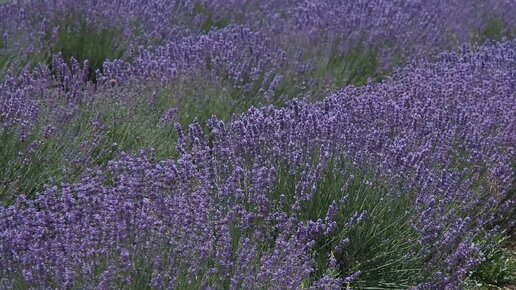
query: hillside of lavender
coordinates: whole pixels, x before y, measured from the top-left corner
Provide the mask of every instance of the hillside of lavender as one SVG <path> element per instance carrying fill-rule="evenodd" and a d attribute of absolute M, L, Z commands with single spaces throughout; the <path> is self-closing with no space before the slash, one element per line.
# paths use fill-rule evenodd
<path fill-rule="evenodd" d="M 117 0 L 0 0 L 0 289 L 368 289 L 516 289 L 516 275 L 516 0 Z"/>

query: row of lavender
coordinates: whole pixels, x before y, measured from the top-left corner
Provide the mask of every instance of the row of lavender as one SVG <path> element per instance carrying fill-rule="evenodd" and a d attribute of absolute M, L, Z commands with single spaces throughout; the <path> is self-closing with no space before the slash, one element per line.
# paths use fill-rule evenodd
<path fill-rule="evenodd" d="M 231 2 L 208 1 L 196 3 L 189 1 L 139 1 L 82 2 L 78 5 L 73 1 L 11 1 L 1 7 L 0 16 L 3 35 L 0 45 L 1 60 L 9 68 L 30 63 L 32 57 L 47 64 L 53 74 L 63 69 L 49 60 L 53 52 L 62 52 L 66 62 L 72 56 L 80 62 L 87 61 L 88 74 L 96 74 L 90 70 L 103 69 L 101 80 L 123 82 L 133 78 L 139 85 L 143 78 L 164 82 L 190 78 L 194 75 L 213 74 L 245 92 L 246 97 L 264 97 L 264 103 L 312 92 L 316 86 L 319 91 L 333 87 L 331 83 L 345 84 L 354 81 L 357 74 L 373 77 L 404 60 L 430 54 L 454 43 L 473 40 L 494 21 L 499 35 L 510 35 L 515 5 L 511 5 L 511 1 L 501 1 L 470 3 L 442 1 L 382 1 L 346 2 L 318 1 L 314 3 L 301 1 Z M 45 71 L 37 80 L 18 79 L 17 88 L 9 78 L 2 85 L 11 99 L 13 90 L 45 90 L 52 79 Z M 29 100 L 18 100 L 2 112 L 3 127 L 9 127 L 14 117 L 20 122 L 18 107 L 28 107 L 34 115 L 33 94 L 19 92 L 20 98 Z M 115 46 L 99 52 L 92 47 L 85 51 L 74 51 L 78 47 L 67 47 L 66 43 L 89 42 L 99 46 L 106 45 L 98 41 L 103 37 L 110 37 L 109 42 L 115 42 Z M 219 21 L 228 24 L 241 23 L 247 26 L 237 26 L 206 34 L 199 33 L 208 21 L 213 29 Z M 371 57 L 374 61 L 351 69 L 345 58 L 348 54 L 351 59 Z M 116 60 L 104 63 L 106 57 L 120 57 L 130 62 Z M 142 49 L 148 44 L 164 44 L 157 48 Z M 57 82 L 69 82 L 62 72 Z M 371 51 L 368 55 L 352 54 L 357 51 Z M 295 87 L 289 96 L 285 86 Z M 74 98 L 80 89 L 76 87 L 70 97 Z M 87 34 L 92 38 L 80 38 L 80 33 Z M 347 82 L 340 83 L 339 79 L 347 78 Z M 350 76 L 348 70 L 357 70 Z"/>
<path fill-rule="evenodd" d="M 91 64 L 95 60 L 95 69 L 99 69 L 105 57 L 132 60 L 138 56 L 138 49 L 150 45 L 164 45 L 187 36 L 202 34 L 211 29 L 221 28 L 232 24 L 248 26 L 253 32 L 261 34 L 260 39 L 268 38 L 274 41 L 266 45 L 271 52 L 284 51 L 304 59 L 316 56 L 323 61 L 335 54 L 344 55 L 355 49 L 370 50 L 377 54 L 380 64 L 379 70 L 386 70 L 408 58 L 429 54 L 458 43 L 480 39 L 478 34 L 487 33 L 491 37 L 500 37 L 510 35 L 515 26 L 513 17 L 515 10 L 512 0 L 500 1 L 390 1 L 275 1 L 198 1 L 90 1 L 26 1 L 18 0 L 2 5 L 0 13 L 0 25 L 3 29 L 0 51 L 6 66 L 13 68 L 35 64 L 39 61 L 47 61 L 51 54 L 76 49 L 67 42 L 90 41 L 101 47 L 90 47 L 79 56 L 69 52 L 66 57 L 74 56 L 82 61 L 89 59 Z M 248 68 L 247 75 L 254 68 L 253 63 L 244 63 Z M 183 59 L 178 59 L 176 65 L 181 67 Z M 318 65 L 317 61 L 312 60 L 311 66 Z M 267 58 L 269 52 L 264 52 L 263 57 Z M 245 46 L 250 50 L 254 46 Z"/>
<path fill-rule="evenodd" d="M 279 100 L 283 102 L 291 97 L 314 93 L 314 87 L 321 91 L 326 90 L 324 84 L 319 83 L 320 71 L 315 63 L 322 57 L 303 60 L 307 51 L 296 50 L 293 59 L 286 50 L 277 46 L 278 40 L 244 26 L 231 26 L 224 29 L 204 34 L 196 34 L 175 40 L 156 48 L 141 49 L 138 53 L 132 52 L 132 62 L 117 60 L 103 62 L 102 71 L 96 71 L 97 79 L 102 83 L 95 87 L 98 96 L 105 94 L 106 88 L 115 85 L 123 85 L 129 87 L 138 87 L 149 83 L 170 84 L 190 82 L 194 79 L 213 77 L 227 84 L 229 88 L 241 91 L 245 97 L 262 100 L 259 103 L 275 103 Z M 58 55 L 49 63 L 50 68 L 38 67 L 33 72 L 25 71 L 20 77 L 7 76 L 2 83 L 4 104 L 1 112 L 4 131 L 18 130 L 22 122 L 21 135 L 26 134 L 41 115 L 54 115 L 54 111 L 45 111 L 45 107 L 54 108 L 54 93 L 49 92 L 57 87 L 58 94 L 74 105 L 91 102 L 94 98 L 90 91 L 84 91 L 92 65 L 86 59 L 83 65 L 72 59 L 71 63 L 65 63 Z M 414 51 L 404 56 L 415 57 L 439 48 L 445 44 L 427 46 L 425 41 L 415 40 L 405 40 L 384 48 L 386 53 L 397 53 L 396 50 L 415 48 L 404 44 L 404 41 L 424 46 L 418 54 Z M 382 39 L 393 39 L 392 34 L 399 28 L 393 28 L 381 38 L 372 28 L 368 28 L 376 42 Z M 324 75 L 322 82 L 332 82 L 331 77 L 344 78 L 345 70 L 338 70 L 334 75 Z M 323 39 L 318 43 L 325 43 L 324 38 L 339 39 L 334 32 L 316 31 Z M 445 31 L 435 31 L 428 34 L 434 37 L 442 37 Z M 371 25 L 378 29 L 385 27 L 385 23 Z M 326 49 L 319 47 L 313 47 L 320 53 Z M 289 95 L 285 88 L 289 87 L 294 92 Z M 351 58 L 359 58 L 364 56 L 353 54 Z M 356 39 L 345 43 L 358 43 Z M 388 65 L 390 61 L 382 61 L 383 65 Z M 343 23 L 351 29 L 358 28 Z M 428 35 L 424 31 L 416 35 Z M 391 20 L 400 18 L 392 15 Z M 408 25 L 403 21 L 398 25 Z M 423 27 L 433 27 L 429 23 Z M 377 43 L 368 47 L 378 47 Z M 291 31 L 282 34 L 292 35 Z M 411 18 L 419 18 L 412 14 Z M 432 24 L 441 23 L 436 20 Z M 328 46 L 335 47 L 335 43 Z M 393 10 L 400 12 L 405 10 Z"/>
<path fill-rule="evenodd" d="M 407 284 L 430 288 L 457 287 L 483 257 L 476 243 L 488 230 L 514 216 L 513 205 L 514 121 L 515 43 L 508 42 L 474 51 L 440 55 L 438 63 L 414 63 L 385 82 L 358 88 L 346 88 L 314 105 L 300 101 L 291 102 L 285 109 L 256 108 L 227 124 L 213 118 L 208 124 L 211 133 L 203 134 L 199 124 L 192 124 L 186 137 L 178 124 L 169 139 L 180 159 L 164 161 L 152 157 L 160 151 L 139 156 L 123 155 L 110 161 L 107 169 L 93 157 L 115 129 L 104 121 L 103 105 L 137 108 L 144 104 L 156 107 L 155 91 L 165 87 L 173 89 L 213 79 L 247 98 L 264 99 L 258 103 L 288 102 L 289 97 L 332 88 L 348 67 L 329 72 L 340 56 L 362 57 L 357 51 L 371 51 L 374 61 L 371 75 L 416 56 L 429 55 L 457 42 L 477 40 L 479 31 L 509 36 L 514 6 L 511 1 L 319 1 L 137 1 L 13 1 L 1 7 L 3 35 L 0 56 L 9 56 L 7 66 L 13 68 L 41 58 L 45 63 L 53 52 L 71 49 L 62 42 L 73 43 L 76 33 L 113 38 L 116 45 L 99 54 L 104 68 L 97 72 L 96 83 L 88 82 L 92 69 L 100 68 L 87 51 L 77 56 L 84 64 L 55 57 L 47 66 L 4 77 L 0 93 L 0 134 L 13 140 L 0 151 L 6 169 L 0 181 L 0 191 L 9 197 L 24 194 L 15 205 L 1 209 L 1 276 L 23 288 L 142 288 L 148 284 L 155 288 L 302 288 L 312 285 L 323 289 L 367 281 L 373 270 L 351 264 L 351 246 L 367 242 L 353 231 L 365 231 L 367 219 L 377 222 L 377 207 L 367 211 L 342 198 L 347 195 L 362 201 L 384 184 L 388 184 L 383 202 L 393 197 L 411 201 L 409 222 L 419 243 L 402 261 L 420 261 L 423 271 L 408 272 Z M 88 169 L 83 181 L 75 183 L 64 173 L 65 186 L 46 189 L 31 202 L 34 192 L 19 189 L 11 179 L 29 179 L 44 147 L 60 149 L 52 140 L 69 142 L 64 164 Z M 329 172 L 372 189 L 344 186 L 332 196 L 325 190 Z M 60 132 L 68 124 L 91 128 L 77 148 L 72 140 L 82 129 Z M 166 129 L 183 107 L 155 116 Z M 313 215 L 305 216 L 308 204 L 320 204 Z M 78 124 L 86 111 L 88 125 Z M 294 184 L 282 189 L 285 179 Z M 104 61 L 117 56 L 123 60 Z"/>
<path fill-rule="evenodd" d="M 316 289 L 337 289 L 361 279 L 362 269 L 341 263 L 347 244 L 366 242 L 350 239 L 349 231 L 363 226 L 376 212 L 348 211 L 346 197 L 358 190 L 343 183 L 342 191 L 323 203 L 325 209 L 309 217 L 305 216 L 306 206 L 325 197 L 319 189 L 329 171 L 353 181 L 349 173 L 361 167 L 356 176 L 365 176 L 359 183 L 372 189 L 361 194 L 374 192 L 380 184 L 387 184 L 385 199 L 413 200 L 410 222 L 418 237 L 415 251 L 406 254 L 423 257 L 424 264 L 413 285 L 425 289 L 458 288 L 469 272 L 484 259 L 477 242 L 496 231 L 497 225 L 514 226 L 514 201 L 513 190 L 516 135 L 514 119 L 515 105 L 516 42 L 512 41 L 471 50 L 468 46 L 455 53 L 440 54 L 439 61 L 414 63 L 384 82 L 357 88 L 345 88 L 316 104 L 294 101 L 281 110 L 271 107 L 255 108 L 226 124 L 214 118 L 208 122 L 209 133 L 203 133 L 199 124 L 191 124 L 186 135 L 178 123 L 176 147 L 181 156 L 176 160 L 155 160 L 153 152 L 132 156 L 124 153 L 110 162 L 107 169 L 91 168 L 83 181 L 46 189 L 33 200 L 27 200 L 22 194 L 14 205 L 0 209 L 0 274 L 20 287 L 105 289 L 150 286 L 154 288 L 244 288 L 297 289 L 310 286 Z M 293 183 L 291 190 L 277 191 L 285 174 Z M 322 246 L 330 246 L 323 264 L 314 261 Z"/>

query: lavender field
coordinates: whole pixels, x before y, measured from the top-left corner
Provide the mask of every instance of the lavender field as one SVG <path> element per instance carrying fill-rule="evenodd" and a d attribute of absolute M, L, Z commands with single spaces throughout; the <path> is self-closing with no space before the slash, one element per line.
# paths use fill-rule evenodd
<path fill-rule="evenodd" d="M 516 0 L 0 0 L 0 290 L 22 289 L 516 289 Z"/>

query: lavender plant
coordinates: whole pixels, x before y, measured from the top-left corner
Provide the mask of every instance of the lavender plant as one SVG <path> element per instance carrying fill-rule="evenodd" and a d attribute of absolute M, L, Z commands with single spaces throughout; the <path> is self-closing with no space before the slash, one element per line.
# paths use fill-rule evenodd
<path fill-rule="evenodd" d="M 15 63 L 8 65 L 13 68 L 36 64 L 48 60 L 52 52 L 62 49 L 66 60 L 71 56 L 81 61 L 88 59 L 93 70 L 90 74 L 90 79 L 96 77 L 93 73 L 105 59 L 121 58 L 131 60 L 140 46 L 157 45 L 178 40 L 182 37 L 225 27 L 231 24 L 240 24 L 273 39 L 273 44 L 268 44 L 268 50 L 278 57 L 275 61 L 284 62 L 282 54 L 275 52 L 287 51 L 290 72 L 308 70 L 319 73 L 301 79 L 294 73 L 282 73 L 284 80 L 293 79 L 290 83 L 312 82 L 311 77 L 321 86 L 328 86 L 333 89 L 345 83 L 362 84 L 370 77 L 374 78 L 392 70 L 393 66 L 404 63 L 414 57 L 432 54 L 447 46 L 452 39 L 457 43 L 474 40 L 477 35 L 490 35 L 493 22 L 498 34 L 509 35 L 515 24 L 511 20 L 514 5 L 507 1 L 478 2 L 470 3 L 442 1 L 396 1 L 392 2 L 376 1 L 357 2 L 349 1 L 319 1 L 315 3 L 304 1 L 241 1 L 237 2 L 215 1 L 169 1 L 165 3 L 153 0 L 143 2 L 125 1 L 81 2 L 81 6 L 72 1 L 61 1 L 49 3 L 42 1 L 12 1 L 2 6 L 2 25 L 5 39 L 9 39 L 5 52 L 18 56 Z M 336 59 L 352 60 L 357 56 L 356 51 L 364 51 L 363 56 L 375 55 L 373 59 L 358 65 L 352 61 L 342 61 L 335 72 L 344 71 L 345 77 L 339 77 L 330 66 L 327 72 L 324 66 Z M 90 41 L 83 41 L 86 36 L 99 40 L 110 38 L 113 42 L 97 41 L 94 50 Z M 79 35 L 74 35 L 73 30 L 82 31 Z M 305 63 L 299 63 L 299 55 Z M 261 55 L 267 59 L 271 55 Z"/>
<path fill-rule="evenodd" d="M 139 47 L 159 43 L 166 39 L 172 39 L 187 35 L 186 30 L 194 26 L 187 23 L 191 19 L 195 18 L 194 5 L 188 1 L 170 1 L 166 3 L 159 1 L 84 1 L 80 3 L 73 1 L 10 1 L 1 6 L 2 21 L 1 25 L 4 38 L 9 39 L 5 50 L 12 53 L 21 50 L 18 56 L 17 63 L 12 64 L 11 68 L 18 69 L 47 62 L 55 51 L 64 52 L 67 61 L 71 56 L 82 61 L 88 59 L 95 69 L 101 68 L 102 62 L 109 58 L 130 57 L 130 51 Z M 170 13 L 166 11 L 176 11 L 181 13 Z"/>
<path fill-rule="evenodd" d="M 512 34 L 511 1 L 464 1 L 236 1 L 98 1 L 77 3 L 64 1 L 13 1 L 0 7 L 1 60 L 8 69 L 0 85 L 0 198 L 5 205 L 0 208 L 0 282 L 13 288 L 142 289 L 294 289 L 389 288 L 458 289 L 477 268 L 477 278 L 493 255 L 486 243 L 500 232 L 514 230 L 514 143 L 516 42 L 500 37 L 501 44 L 486 40 Z M 486 46 L 464 45 L 453 51 L 436 53 L 452 42 L 483 41 Z M 100 47 L 92 46 L 91 38 L 99 39 Z M 405 68 L 391 69 L 396 64 L 407 64 Z M 369 77 L 382 78 L 382 82 L 371 82 Z M 44 65 L 53 53 L 50 68 Z"/>
<path fill-rule="evenodd" d="M 176 150 L 163 140 L 176 138 L 173 123 L 178 121 L 185 125 L 197 119 L 203 121 L 211 117 L 211 111 L 207 109 L 205 114 L 199 114 L 198 106 L 208 106 L 212 109 L 217 105 L 221 109 L 235 104 L 235 100 L 222 90 L 216 87 L 216 82 L 207 83 L 207 79 L 197 85 L 197 90 L 193 91 L 186 83 L 180 87 L 176 86 L 165 86 L 157 90 L 155 84 L 125 87 L 113 86 L 108 83 L 104 88 L 84 82 L 89 72 L 86 67 L 75 76 L 61 59 L 56 59 L 55 66 L 64 68 L 63 77 L 55 75 L 43 68 L 50 80 L 27 93 L 14 94 L 20 86 L 9 87 L 5 84 L 5 96 L 18 96 L 31 97 L 35 99 L 5 99 L 11 107 L 6 107 L 2 137 L 5 145 L 1 148 L 2 158 L 1 192 L 3 202 L 11 202 L 20 191 L 31 198 L 50 177 L 58 183 L 65 175 L 68 181 L 75 180 L 88 166 L 104 164 L 114 156 L 118 150 L 136 152 L 141 148 L 156 147 L 160 159 L 176 156 Z M 36 95 L 37 90 L 41 90 L 41 98 Z M 66 80 L 64 87 L 59 79 Z M 17 123 L 21 119 L 26 119 L 26 122 Z M 228 118 L 231 114 L 231 110 L 227 110 Z M 24 82 L 21 87 L 29 85 Z M 182 108 L 179 112 L 176 107 Z M 19 106 L 17 111 L 15 105 Z"/>
<path fill-rule="evenodd" d="M 284 108 L 264 107 L 250 110 L 226 123 L 216 118 L 209 119 L 206 134 L 198 123 L 190 124 L 186 132 L 180 124 L 174 124 L 177 159 L 158 160 L 154 151 L 137 155 L 122 154 L 107 162 L 107 168 L 93 165 L 80 182 L 46 187 L 33 201 L 21 195 L 15 204 L 0 209 L 1 229 L 2 275 L 20 287 L 111 288 L 149 287 L 154 288 L 268 288 L 295 289 L 310 286 L 321 289 L 345 287 L 384 287 L 457 288 L 484 257 L 478 240 L 496 224 L 510 227 L 514 201 L 510 195 L 514 178 L 513 121 L 515 41 L 477 48 L 465 47 L 456 52 L 440 54 L 439 61 L 414 63 L 383 82 L 358 88 L 348 87 L 314 105 L 297 99 Z M 98 105 L 114 97 L 94 98 L 99 91 L 82 99 Z M 137 107 L 143 103 L 127 98 L 122 102 Z M 27 115 L 31 107 L 24 105 L 16 113 Z M 24 128 L 14 118 L 8 128 Z M 109 89 L 116 96 L 119 88 L 115 86 Z"/>

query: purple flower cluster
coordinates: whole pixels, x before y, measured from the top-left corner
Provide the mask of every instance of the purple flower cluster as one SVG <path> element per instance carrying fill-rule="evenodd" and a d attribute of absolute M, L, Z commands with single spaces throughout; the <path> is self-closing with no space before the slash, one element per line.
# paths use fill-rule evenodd
<path fill-rule="evenodd" d="M 369 51 L 377 55 L 380 62 L 378 70 L 385 71 L 415 57 L 432 54 L 451 45 L 471 41 L 493 21 L 501 25 L 500 32 L 506 36 L 516 25 L 512 16 L 516 12 L 512 1 L 463 1 L 409 1 L 405 0 L 389 1 L 372 0 L 368 1 L 280 1 L 276 0 L 258 1 L 253 0 L 243 1 L 161 1 L 157 0 L 139 1 L 69 1 L 28 1 L 19 0 L 8 2 L 0 7 L 0 25 L 3 29 L 3 36 L 0 48 L 0 56 L 14 59 L 8 66 L 14 68 L 43 61 L 50 56 L 53 47 L 59 42 L 58 35 L 62 29 L 75 30 L 85 23 L 87 31 L 107 30 L 117 34 L 118 45 L 124 47 L 122 58 L 129 62 L 139 57 L 130 71 L 141 70 L 144 75 L 158 74 L 147 70 L 158 68 L 164 72 L 159 78 L 176 77 L 176 69 L 201 62 L 218 71 L 228 69 L 224 73 L 240 82 L 250 79 L 253 84 L 256 78 L 266 74 L 267 86 L 274 78 L 276 65 L 288 62 L 290 71 L 316 72 L 320 65 L 335 55 L 347 55 L 355 49 Z M 204 34 L 205 28 L 222 28 L 231 24 L 246 26 L 217 34 Z M 156 49 L 140 54 L 140 49 L 151 45 L 164 45 Z M 264 64 L 271 62 L 274 66 L 262 72 Z M 126 72 L 116 78 L 127 78 Z M 299 82 L 311 80 L 306 76 Z M 318 60 L 305 61 L 315 56 Z M 191 59 L 184 59 L 192 53 Z M 226 24 L 217 26 L 220 21 Z M 83 61 L 81 57 L 73 55 Z"/>
<path fill-rule="evenodd" d="M 516 41 L 510 41 L 477 48 L 466 46 L 455 52 L 441 53 L 436 62 L 424 61 L 414 62 L 381 83 L 372 83 L 359 88 L 347 87 L 314 104 L 299 100 L 292 101 L 284 108 L 255 108 L 227 123 L 212 117 L 206 134 L 198 123 L 191 124 L 186 132 L 176 123 L 178 160 L 157 161 L 152 151 L 134 156 L 123 154 L 108 163 L 107 169 L 93 167 L 81 182 L 47 188 L 32 201 L 20 196 L 16 203 L 6 208 L 0 207 L 0 275 L 23 286 L 37 288 L 128 288 L 139 280 L 155 288 L 245 288 L 297 289 L 311 284 L 316 289 L 337 289 L 361 278 L 360 270 L 340 277 L 333 255 L 329 257 L 328 273 L 314 278 L 316 264 L 312 258 L 319 240 L 338 234 L 338 214 L 346 210 L 345 200 L 334 200 L 319 218 L 307 219 L 299 205 L 317 199 L 317 187 L 324 179 L 324 169 L 340 162 L 372 171 L 364 186 L 380 181 L 389 181 L 391 194 L 400 198 L 415 198 L 412 226 L 420 235 L 420 250 L 430 257 L 422 274 L 420 289 L 456 289 L 471 270 L 482 261 L 482 254 L 474 240 L 494 223 L 514 213 L 514 201 L 509 194 L 514 183 L 515 105 Z M 32 106 L 3 107 L 7 128 L 25 116 L 32 116 Z M 286 169 L 293 176 L 293 193 L 275 193 L 279 170 Z M 248 57 L 230 49 L 230 55 L 212 55 L 218 66 L 226 66 L 229 77 L 238 80 L 227 60 L 233 57 Z M 370 213 L 355 212 L 341 226 L 345 229 L 362 226 Z M 215 32 L 197 38 L 201 43 L 224 46 Z M 189 58 L 174 45 L 157 52 Z M 17 88 L 12 79 L 8 97 L 16 104 L 18 90 L 31 86 Z M 64 71 L 63 83 L 85 84 L 67 77 L 82 74 Z M 341 236 L 335 252 L 342 252 L 350 241 Z M 69 97 L 74 85 L 53 92 Z M 208 65 L 193 53 L 191 65 Z M 73 99 L 65 99 L 70 103 L 78 102 L 85 88 Z M 248 30 L 229 28 L 237 35 Z"/>
<path fill-rule="evenodd" d="M 306 38 L 305 45 L 310 44 L 318 48 L 324 47 L 331 43 L 333 49 L 343 52 L 362 42 L 369 49 L 380 49 L 384 57 L 403 57 L 427 54 L 447 45 L 447 41 L 454 39 L 459 43 L 470 41 L 473 36 L 484 28 L 489 17 L 498 17 L 503 21 L 505 29 L 509 29 L 514 26 L 514 19 L 508 15 L 514 12 L 514 5 L 509 1 L 469 1 L 466 6 L 462 1 L 380 1 L 344 1 L 324 0 L 322 1 L 301 1 L 287 13 L 288 29 L 290 33 L 284 36 L 295 34 L 297 38 Z"/>
<path fill-rule="evenodd" d="M 54 1 L 32 1 L 16 0 L 3 4 L 0 8 L 0 25 L 4 30 L 4 42 L 12 49 L 23 49 L 22 59 L 47 48 L 52 46 L 56 40 L 55 36 L 62 28 L 59 21 L 66 19 L 75 23 L 68 24 L 78 24 L 82 21 L 86 22 L 89 29 L 99 29 L 103 28 L 119 30 L 127 41 L 128 46 L 136 47 L 165 39 L 174 39 L 188 34 L 188 30 L 194 28 L 191 20 L 195 18 L 194 1 L 132 1 L 128 0 L 118 1 L 83 1 L 79 2 L 66 0 Z"/>
<path fill-rule="evenodd" d="M 63 185 L 62 189 L 48 188 L 33 201 L 20 197 L 14 206 L 0 209 L 1 230 L 2 276 L 30 287 L 91 288 L 111 289 L 130 287 L 133 277 L 143 276 L 152 288 L 200 287 L 229 285 L 233 288 L 253 288 L 266 287 L 296 289 L 311 273 L 310 243 L 304 237 L 314 231 L 309 227 L 298 229 L 296 219 L 283 213 L 264 210 L 254 211 L 246 208 L 245 203 L 263 205 L 268 192 L 259 186 L 270 186 L 274 180 L 269 169 L 260 167 L 247 174 L 239 166 L 227 174 L 211 175 L 208 164 L 214 162 L 207 153 L 201 154 L 201 142 L 195 156 L 186 153 L 178 162 L 168 161 L 157 163 L 144 153 L 138 157 L 122 156 L 109 164 L 110 186 L 104 185 L 107 181 L 103 172 L 93 172 L 81 182 L 71 185 Z M 246 190 L 245 178 L 251 179 L 256 192 L 237 194 Z M 215 178 L 222 184 L 216 184 Z"/>
<path fill-rule="evenodd" d="M 321 63 L 336 55 L 346 56 L 357 49 L 370 52 L 379 59 L 379 71 L 390 71 L 393 66 L 421 56 L 432 55 L 451 45 L 475 40 L 491 19 L 502 19 L 501 33 L 507 34 L 516 25 L 510 16 L 515 6 L 502 1 L 468 3 L 468 9 L 463 9 L 464 3 L 460 1 L 452 3 L 448 1 L 404 1 L 397 1 L 294 1 L 290 3 L 286 1 L 243 1 L 236 3 L 224 1 L 207 1 L 203 5 L 215 13 L 209 17 L 231 19 L 231 23 L 239 23 L 245 26 L 237 26 L 203 35 L 195 34 L 182 39 L 173 39 L 158 48 L 143 50 L 132 64 L 106 63 L 110 78 L 126 78 L 133 75 L 153 76 L 163 81 L 193 69 L 197 73 L 200 66 L 208 73 L 214 70 L 236 82 L 248 92 L 259 78 L 263 83 L 257 87 L 261 94 L 270 97 L 278 87 L 272 83 L 275 78 L 278 83 L 285 77 L 294 78 L 297 83 L 313 83 Z M 493 9 L 485 9 L 485 4 Z"/>
<path fill-rule="evenodd" d="M 252 31 L 244 26 L 230 26 L 230 27 L 201 35 L 197 34 L 183 38 L 177 41 L 172 41 L 156 48 L 142 49 L 139 56 L 130 63 L 120 61 L 104 62 L 104 72 L 101 79 L 105 80 L 116 79 L 122 82 L 132 81 L 156 80 L 162 83 L 180 80 L 188 80 L 200 75 L 205 78 L 212 74 L 221 81 L 227 81 L 235 87 L 249 93 L 252 89 L 262 91 L 262 95 L 268 90 L 275 77 L 286 58 L 285 53 L 280 50 L 271 50 L 270 41 L 264 34 Z"/>
<path fill-rule="evenodd" d="M 6 63 L 7 73 L 0 72 L 0 133 L 6 146 L 0 149 L 0 161 L 7 165 L 0 176 L 0 190 L 8 189 L 16 201 L 0 209 L 0 281 L 11 281 L 14 288 L 61 289 L 189 288 L 200 289 L 337 289 L 358 283 L 369 274 L 339 260 L 357 240 L 348 233 L 366 226 L 375 213 L 347 207 L 354 182 L 365 188 L 387 183 L 387 196 L 413 201 L 409 224 L 418 236 L 418 254 L 427 258 L 414 286 L 423 289 L 456 289 L 484 258 L 477 240 L 493 228 L 514 227 L 514 174 L 516 133 L 516 41 L 461 46 L 453 51 L 437 53 L 448 47 L 481 39 L 480 33 L 510 34 L 515 25 L 516 6 L 512 0 L 444 1 L 394 0 L 337 1 L 333 0 L 201 1 L 73 1 L 13 0 L 0 6 L 0 65 Z M 176 120 L 183 107 L 158 108 L 155 125 L 170 130 L 175 139 L 162 140 L 177 150 L 177 156 L 155 157 L 160 152 L 121 153 L 115 143 L 107 154 L 102 147 L 118 128 L 106 123 L 106 106 L 130 111 L 143 105 L 156 108 L 156 89 L 171 89 L 214 81 L 230 93 L 275 105 L 280 98 L 286 107 L 254 107 L 226 122 L 213 117 L 206 124 L 192 123 L 186 131 Z M 50 56 L 63 30 L 83 27 L 86 31 L 107 30 L 119 36 L 125 51 L 120 59 L 106 59 L 93 84 L 89 79 L 91 72 L 90 60 Z M 10 179 L 24 179 L 20 172 L 38 156 L 38 148 L 52 145 L 56 139 L 78 145 L 62 150 L 63 165 L 88 168 L 79 178 L 55 185 L 51 179 L 39 194 L 9 188 Z M 312 104 L 312 91 L 333 88 L 325 70 L 338 57 L 361 57 L 362 51 L 380 61 L 375 70 L 393 72 L 385 80 L 358 87 L 343 87 Z M 321 190 L 329 171 L 346 180 L 337 197 Z M 70 123 L 85 128 L 88 136 L 75 136 L 80 129 L 60 130 Z M 310 213 L 305 207 L 310 204 L 320 207 Z M 392 70 L 392 66 L 405 63 L 406 67 Z"/>
<path fill-rule="evenodd" d="M 44 67 L 39 67 L 31 72 L 25 71 L 18 77 L 8 74 L 0 85 L 2 89 L 0 93 L 1 104 L 0 111 L 0 124 L 2 128 L 2 133 L 18 133 L 25 136 L 29 135 L 35 125 L 46 126 L 60 126 L 72 118 L 81 104 L 93 100 L 94 88 L 86 79 L 88 72 L 88 61 L 82 65 L 72 59 L 70 68 L 60 57 L 55 57 L 53 61 L 54 73 Z"/>

